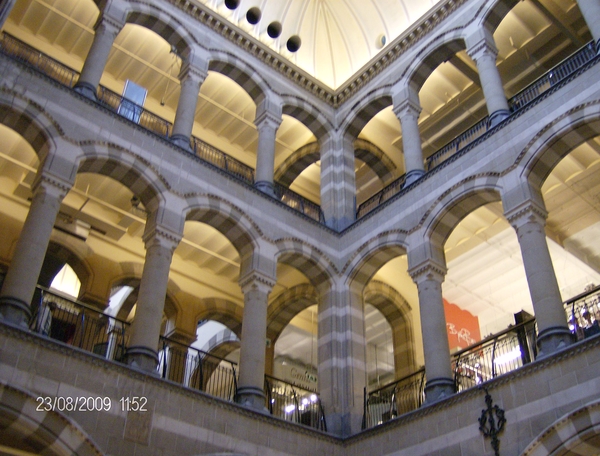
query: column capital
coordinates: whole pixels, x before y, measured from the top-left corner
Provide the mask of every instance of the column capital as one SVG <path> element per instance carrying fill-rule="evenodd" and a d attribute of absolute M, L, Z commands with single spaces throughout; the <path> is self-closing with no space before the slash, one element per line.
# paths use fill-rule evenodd
<path fill-rule="evenodd" d="M 157 226 L 156 225 L 149 228 L 147 228 L 142 238 L 147 250 L 150 246 L 155 245 L 166 248 L 173 252 L 180 242 L 182 237 L 181 235 L 163 227 Z"/>
<path fill-rule="evenodd" d="M 42 191 L 49 195 L 53 196 L 62 200 L 71 189 L 72 187 L 72 183 L 58 177 L 42 172 L 36 176 L 32 186 L 32 192 L 35 193 Z"/>
<path fill-rule="evenodd" d="M 181 67 L 178 77 L 181 83 L 186 81 L 190 81 L 199 85 L 207 78 L 208 72 L 204 69 L 196 66 L 184 61 Z"/>
<path fill-rule="evenodd" d="M 282 121 L 281 115 L 280 115 L 266 110 L 257 115 L 254 122 L 258 129 L 259 130 L 270 127 L 276 129 L 278 128 Z"/>
<path fill-rule="evenodd" d="M 485 37 L 467 49 L 468 55 L 475 61 L 483 57 L 487 56 L 492 57 L 495 61 L 498 54 L 498 50 L 492 38 Z"/>
<path fill-rule="evenodd" d="M 124 23 L 117 19 L 105 14 L 103 14 L 95 24 L 94 29 L 96 34 L 106 34 L 111 36 L 113 41 L 120 32 L 124 25 Z"/>
<path fill-rule="evenodd" d="M 433 280 L 441 284 L 444 281 L 447 270 L 446 266 L 441 264 L 435 260 L 429 259 L 410 269 L 408 272 L 411 277 L 416 284 L 429 280 Z"/>
<path fill-rule="evenodd" d="M 270 293 L 272 289 L 276 283 L 276 279 L 269 276 L 258 271 L 252 271 L 239 279 L 239 284 L 244 294 L 248 292 L 253 290 L 257 290 L 261 291 L 266 294 Z"/>
<path fill-rule="evenodd" d="M 418 119 L 419 116 L 422 110 L 422 108 L 418 102 L 409 98 L 401 101 L 393 107 L 393 111 L 400 120 L 404 117 L 409 116 Z"/>
<path fill-rule="evenodd" d="M 545 226 L 548 214 L 545 208 L 541 206 L 537 203 L 532 201 L 527 201 L 505 213 L 505 216 L 510 224 L 516 229 L 517 229 L 528 223 L 533 222 L 542 226 Z"/>

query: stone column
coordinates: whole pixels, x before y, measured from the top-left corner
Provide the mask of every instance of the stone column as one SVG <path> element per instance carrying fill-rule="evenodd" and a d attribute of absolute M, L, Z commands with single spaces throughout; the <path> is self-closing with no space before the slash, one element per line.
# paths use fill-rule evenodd
<path fill-rule="evenodd" d="M 533 202 L 527 202 L 507 213 L 506 217 L 516 231 L 520 247 L 538 329 L 538 357 L 546 356 L 569 345 L 572 341 L 557 281 L 549 251 L 544 228 L 547 215 L 546 209 Z"/>
<path fill-rule="evenodd" d="M 4 0 L 0 6 L 0 29 L 3 27 L 14 6 L 15 2 L 15 0 Z"/>
<path fill-rule="evenodd" d="M 139 291 L 135 317 L 130 329 L 131 333 L 127 354 L 127 364 L 145 371 L 154 372 L 158 364 L 158 357 L 157 350 L 159 341 L 162 318 L 166 296 L 169 272 L 173 253 L 181 238 L 176 234 L 158 227 L 154 226 L 146 229 L 144 240 L 146 248 L 146 254 Z"/>
<path fill-rule="evenodd" d="M 596 47 L 596 51 L 600 54 L 600 0 L 577 0 L 577 3 L 584 19 L 592 35 Z"/>
<path fill-rule="evenodd" d="M 417 93 L 412 88 L 406 88 L 403 92 L 403 96 L 398 100 L 394 100 L 394 111 L 400 122 L 401 126 L 406 180 L 404 185 L 409 185 L 417 180 L 425 174 L 424 161 L 418 122 L 421 109 Z"/>
<path fill-rule="evenodd" d="M 318 338 L 318 380 L 320 397 L 327 415 L 327 423 L 328 431 L 339 436 L 349 436 L 360 432 L 364 408 L 364 389 L 367 385 L 366 362 L 366 345 L 364 329 L 364 306 L 362 294 L 363 284 L 356 283 L 350 286 L 340 277 L 330 283 L 326 283 L 317 290 L 319 295 Z"/>
<path fill-rule="evenodd" d="M 498 69 L 496 65 L 496 60 L 498 52 L 492 37 L 488 32 L 484 32 L 484 38 L 468 49 L 468 54 L 476 62 L 482 88 L 486 102 L 489 118 L 489 126 L 493 127 L 509 116 L 510 112 L 506 98 Z"/>
<path fill-rule="evenodd" d="M 329 137 L 320 144 L 321 171 L 320 178 L 321 206 L 327 226 L 340 231 L 349 226 L 356 218 L 356 194 L 354 153 L 353 138 L 341 136 L 331 132 Z"/>
<path fill-rule="evenodd" d="M 244 305 L 241 344 L 238 387 L 236 393 L 235 401 L 247 407 L 260 411 L 266 411 L 265 404 L 264 382 L 266 354 L 267 316 L 268 296 L 276 282 L 275 279 L 266 276 L 254 271 L 239 282 L 244 296 Z"/>
<path fill-rule="evenodd" d="M 31 316 L 31 303 L 47 250 L 53 227 L 63 199 L 70 189 L 72 184 L 41 173 L 34 184 L 32 201 L 5 278 L 0 296 L 0 318 L 9 323 L 26 328 Z"/>
<path fill-rule="evenodd" d="M 124 25 L 111 20 L 104 16 L 96 26 L 93 42 L 87 56 L 78 81 L 75 85 L 74 89 L 83 95 L 93 100 L 97 100 L 97 89 L 112 47 L 113 42 Z"/>
<path fill-rule="evenodd" d="M 258 139 L 257 158 L 255 180 L 255 187 L 271 196 L 275 196 L 273 181 L 276 133 L 282 120 L 281 115 L 275 115 L 265 110 L 254 120 L 258 130 Z"/>
<path fill-rule="evenodd" d="M 196 340 L 196 335 L 176 328 L 166 335 L 169 340 L 164 346 L 159 347 L 165 350 L 164 354 L 166 361 L 165 378 L 181 384 L 188 386 L 188 381 L 196 365 L 193 357 L 196 352 L 190 353 L 188 349 L 191 344 Z"/>
<path fill-rule="evenodd" d="M 181 84 L 180 95 L 177 106 L 175 118 L 171 135 L 171 141 L 179 146 L 191 152 L 190 140 L 195 119 L 195 115 L 200 87 L 207 75 L 206 71 L 194 67 L 187 63 L 181 69 L 179 77 Z"/>
<path fill-rule="evenodd" d="M 426 376 L 427 380 L 425 390 L 426 404 L 432 403 L 445 398 L 455 393 L 455 383 L 452 375 L 450 354 L 442 293 L 442 285 L 446 272 L 446 267 L 430 259 L 409 271 L 413 281 L 417 284 L 419 301 Z"/>

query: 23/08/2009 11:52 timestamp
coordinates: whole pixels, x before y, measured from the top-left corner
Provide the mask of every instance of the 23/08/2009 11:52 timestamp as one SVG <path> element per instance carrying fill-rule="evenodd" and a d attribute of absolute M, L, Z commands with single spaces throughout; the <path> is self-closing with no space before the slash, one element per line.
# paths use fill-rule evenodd
<path fill-rule="evenodd" d="M 128 411 L 137 412 L 144 412 L 148 411 L 147 406 L 148 401 L 146 397 L 142 396 L 133 396 L 131 397 L 121 397 L 119 400 L 121 411 L 130 412 Z"/>

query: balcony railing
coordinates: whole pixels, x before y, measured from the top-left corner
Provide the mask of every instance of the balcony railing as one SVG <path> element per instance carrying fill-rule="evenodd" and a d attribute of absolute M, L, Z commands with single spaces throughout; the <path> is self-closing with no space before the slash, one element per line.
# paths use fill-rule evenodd
<path fill-rule="evenodd" d="M 503 374 L 511 372 L 533 361 L 537 354 L 535 317 L 487 338 L 450 356 L 457 393 L 463 391 L 483 383 Z M 411 375 L 365 394 L 364 405 L 363 428 L 372 427 L 418 408 L 422 405 L 424 398 L 424 387 L 426 382 L 425 371 L 421 369 Z M 564 308 L 574 340 L 580 340 L 600 334 L 600 285 L 565 302 Z"/>
<path fill-rule="evenodd" d="M 43 304 L 34 311 L 29 328 L 43 335 L 114 361 L 126 363 L 126 352 L 129 341 L 130 323 L 101 312 L 85 304 L 44 287 L 37 286 L 35 299 Z M 234 401 L 237 388 L 238 368 L 235 362 L 227 360 L 166 337 L 161 336 L 157 345 L 159 357 L 157 372 L 160 377 L 230 402 Z M 265 406 L 273 416 L 327 432 L 325 415 L 318 393 L 270 376 L 265 376 Z"/>
<path fill-rule="evenodd" d="M 210 354 L 192 347 L 161 336 L 160 338 L 159 363 L 158 370 L 162 378 L 164 378 L 228 401 L 233 401 L 237 387 L 237 364 L 233 362 Z"/>
<path fill-rule="evenodd" d="M 79 73 L 13 37 L 3 31 L 0 41 L 0 48 L 4 54 L 23 62 L 56 81 L 70 88 L 74 87 L 79 77 Z M 167 139 L 172 131 L 172 123 L 164 119 L 103 86 L 99 86 L 97 93 L 98 103 L 107 109 L 120 115 L 161 137 Z M 250 185 L 254 184 L 254 170 L 245 164 L 197 138 L 193 136 L 190 139 L 190 148 L 198 158 L 220 169 L 230 175 Z M 292 208 L 319 222 L 324 223 L 321 211 L 319 206 L 287 188 L 284 197 L 279 198 L 283 203 Z M 304 211 L 304 207 L 311 208 Z"/>
<path fill-rule="evenodd" d="M 271 414 L 285 420 L 304 425 L 327 432 L 327 427 L 324 412 L 318 393 L 315 391 L 311 391 L 276 378 L 266 375 L 265 378 L 265 387 L 267 407 Z"/>
<path fill-rule="evenodd" d="M 34 309 L 30 328 L 52 338 L 68 344 L 99 355 L 111 360 L 122 362 L 129 339 L 129 323 L 101 312 L 80 302 L 38 286 L 36 294 L 41 294 L 41 301 L 44 305 Z M 43 314 L 45 307 L 50 308 L 55 307 L 51 311 L 51 321 L 49 325 L 50 333 L 44 334 L 44 329 L 46 318 Z"/>
<path fill-rule="evenodd" d="M 546 73 L 513 97 L 508 102 L 511 113 L 519 111 L 538 98 L 553 87 L 565 80 L 582 67 L 597 58 L 596 48 L 593 42 L 590 42 L 575 53 Z M 487 116 L 481 120 L 426 159 L 424 164 L 426 172 L 430 171 L 446 161 L 490 130 L 489 117 Z M 405 176 L 403 175 L 361 204 L 357 209 L 357 219 L 362 217 L 401 191 L 404 187 Z"/>

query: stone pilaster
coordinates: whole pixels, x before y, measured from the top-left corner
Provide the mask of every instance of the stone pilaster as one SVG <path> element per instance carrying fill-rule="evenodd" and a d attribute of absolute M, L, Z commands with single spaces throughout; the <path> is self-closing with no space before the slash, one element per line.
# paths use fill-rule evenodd
<path fill-rule="evenodd" d="M 135 317 L 131 327 L 131 335 L 127 353 L 127 363 L 132 366 L 150 372 L 155 371 L 158 363 L 158 356 L 157 351 L 163 313 L 166 296 L 169 273 L 173 252 L 181 239 L 180 235 L 159 227 L 154 226 L 146 229 L 144 239 L 146 250 L 146 256 L 141 280 Z"/>
<path fill-rule="evenodd" d="M 319 290 L 318 342 L 319 382 L 320 397 L 327 414 L 328 431 L 341 436 L 353 435 L 361 430 L 364 403 L 363 398 L 366 381 L 366 353 L 364 327 L 364 307 L 362 294 L 358 285 L 352 289 L 340 278 L 333 283 L 331 288 Z"/>
<path fill-rule="evenodd" d="M 255 187 L 272 196 L 275 196 L 273 183 L 276 133 L 282 121 L 281 115 L 275 114 L 265 110 L 257 116 L 255 121 L 258 131 L 258 139 L 257 158 L 255 180 Z"/>
<path fill-rule="evenodd" d="M 171 135 L 171 141 L 177 145 L 187 150 L 191 151 L 190 140 L 195 119 L 195 115 L 200 87 L 208 74 L 205 70 L 194 67 L 186 62 L 181 69 L 179 77 L 181 85 L 180 93 L 175 118 Z"/>
<path fill-rule="evenodd" d="M 402 132 L 402 138 L 406 178 L 405 185 L 409 185 L 419 179 L 425 172 L 421 141 L 418 123 L 418 120 L 421 110 L 418 96 L 414 90 L 410 88 L 406 88 L 399 100 L 394 99 L 394 112 L 400 121 Z"/>
<path fill-rule="evenodd" d="M 70 189 L 72 184 L 45 174 L 39 174 L 33 188 L 33 194 L 30 208 L 14 252 L 13 257 L 5 278 L 0 296 L 0 318 L 9 323 L 26 328 L 31 316 L 30 306 L 45 257 L 53 227 L 63 199 Z"/>
<path fill-rule="evenodd" d="M 115 39 L 121 30 L 123 25 L 104 16 L 98 23 L 95 29 L 95 33 L 92 45 L 89 51 L 84 64 L 78 81 L 75 85 L 75 90 L 85 96 L 96 101 L 97 95 L 97 89 L 105 67 L 113 44 Z"/>
<path fill-rule="evenodd" d="M 496 60 L 498 52 L 491 34 L 485 32 L 484 38 L 468 49 L 468 54 L 476 62 L 482 88 L 486 102 L 489 118 L 489 126 L 493 127 L 508 117 L 510 113 L 499 72 L 496 65 Z"/>
<path fill-rule="evenodd" d="M 538 338 L 539 356 L 546 356 L 571 344 L 571 335 L 569 330 L 565 313 L 544 230 L 547 213 L 545 209 L 538 204 L 531 202 L 526 202 L 504 214 L 510 223 L 516 231 L 520 247 L 538 329 Z"/>
<path fill-rule="evenodd" d="M 259 272 L 254 271 L 241 278 L 240 283 L 244 297 L 244 306 L 242 330 L 238 386 L 235 401 L 249 408 L 260 411 L 266 411 L 265 402 L 264 383 L 266 352 L 268 296 L 276 282 L 276 280 Z"/>
<path fill-rule="evenodd" d="M 324 214 L 326 224 L 332 228 L 341 231 L 352 223 L 356 217 L 356 195 L 354 149 L 352 138 L 337 136 L 332 132 L 330 136 L 321 145 L 321 207 Z"/>
<path fill-rule="evenodd" d="M 426 399 L 425 404 L 432 403 L 445 398 L 455 393 L 455 385 L 452 373 L 450 354 L 442 293 L 442 283 L 447 272 L 445 266 L 433 260 L 428 260 L 412 268 L 409 272 L 418 289 L 419 303 L 426 374 L 427 380 L 425 390 Z"/>

